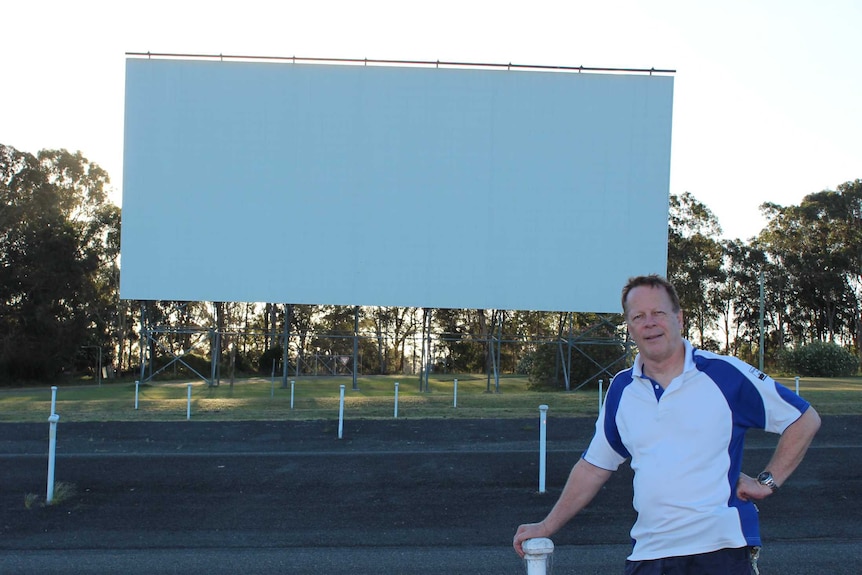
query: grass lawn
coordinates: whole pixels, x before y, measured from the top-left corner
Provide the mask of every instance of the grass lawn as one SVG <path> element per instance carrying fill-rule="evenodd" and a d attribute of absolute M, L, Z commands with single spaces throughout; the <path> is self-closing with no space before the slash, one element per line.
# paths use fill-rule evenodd
<path fill-rule="evenodd" d="M 393 418 L 395 409 L 395 383 L 398 382 L 398 418 L 521 418 L 538 417 L 538 405 L 549 405 L 549 415 L 595 417 L 598 411 L 598 391 L 594 388 L 573 392 L 528 390 L 526 377 L 502 376 L 498 392 L 492 379 L 489 393 L 486 376 L 461 374 L 458 378 L 457 399 L 454 392 L 454 375 L 432 376 L 429 381 L 430 392 L 419 392 L 419 377 L 387 376 L 358 377 L 356 391 L 351 377 L 302 377 L 294 379 L 292 400 L 290 384 L 282 389 L 280 379 L 260 378 L 239 379 L 231 386 L 226 380 L 214 388 L 201 381 L 159 382 L 139 385 L 135 410 L 136 385 L 131 382 L 60 386 L 57 391 L 56 410 L 63 422 L 90 421 L 170 421 L 187 419 L 189 383 L 191 387 L 191 421 L 322 419 L 338 419 L 340 387 L 344 386 L 344 419 Z M 822 415 L 862 414 L 862 377 L 837 379 L 800 378 L 800 394 L 812 403 Z M 51 413 L 51 386 L 0 390 L 0 422 L 45 422 Z M 794 378 L 779 378 L 781 382 L 795 392 Z"/>

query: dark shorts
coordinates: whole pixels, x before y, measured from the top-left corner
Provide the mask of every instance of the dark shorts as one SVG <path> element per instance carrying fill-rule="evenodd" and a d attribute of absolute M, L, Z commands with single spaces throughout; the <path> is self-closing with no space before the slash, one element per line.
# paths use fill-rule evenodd
<path fill-rule="evenodd" d="M 626 561 L 625 575 L 752 575 L 751 558 L 749 547 L 740 548 L 724 549 L 708 553 L 652 560 L 638 561 Z"/>

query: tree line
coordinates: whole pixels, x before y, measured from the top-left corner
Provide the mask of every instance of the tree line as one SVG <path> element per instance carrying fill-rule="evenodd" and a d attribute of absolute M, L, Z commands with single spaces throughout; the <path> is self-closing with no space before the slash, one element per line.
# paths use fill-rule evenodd
<path fill-rule="evenodd" d="M 513 310 L 438 309 L 220 302 L 122 301 L 119 297 L 121 210 L 108 200 L 109 174 L 78 152 L 43 150 L 34 155 L 0 144 L 0 386 L 94 372 L 98 353 L 106 374 L 136 374 L 144 360 L 150 368 L 174 373 L 213 353 L 230 373 L 270 373 L 285 366 L 302 374 L 320 368 L 335 371 L 346 362 L 363 374 L 415 373 L 426 366 L 436 371 L 526 373 L 538 383 L 558 384 L 564 371 L 576 379 L 604 377 L 630 360 L 621 315 Z M 753 239 L 722 240 L 720 224 L 709 208 L 688 192 L 670 197 L 668 275 L 678 288 L 685 315 L 685 335 L 699 347 L 732 354 L 756 364 L 762 340 L 766 366 L 778 366 L 783 353 L 814 342 L 828 342 L 859 356 L 862 333 L 862 179 L 806 196 L 798 206 L 762 205 L 768 225 Z M 355 344 L 360 364 L 352 365 Z"/>

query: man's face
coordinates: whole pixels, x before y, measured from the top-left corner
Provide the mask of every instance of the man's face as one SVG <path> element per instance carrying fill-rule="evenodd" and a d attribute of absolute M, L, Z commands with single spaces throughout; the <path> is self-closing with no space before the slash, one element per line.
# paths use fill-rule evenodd
<path fill-rule="evenodd" d="M 639 286 L 628 292 L 626 303 L 626 319 L 629 332 L 644 359 L 653 362 L 662 362 L 677 352 L 681 343 L 682 311 L 673 312 L 670 297 L 663 287 Z"/>

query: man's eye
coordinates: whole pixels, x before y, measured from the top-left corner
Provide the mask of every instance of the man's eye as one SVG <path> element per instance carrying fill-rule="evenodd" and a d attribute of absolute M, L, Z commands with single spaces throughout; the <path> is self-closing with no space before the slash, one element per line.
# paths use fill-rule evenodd
<path fill-rule="evenodd" d="M 658 318 L 662 318 L 665 317 L 666 313 L 667 312 L 661 311 L 656 311 L 654 315 Z"/>

